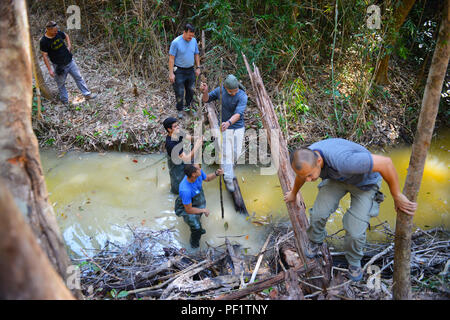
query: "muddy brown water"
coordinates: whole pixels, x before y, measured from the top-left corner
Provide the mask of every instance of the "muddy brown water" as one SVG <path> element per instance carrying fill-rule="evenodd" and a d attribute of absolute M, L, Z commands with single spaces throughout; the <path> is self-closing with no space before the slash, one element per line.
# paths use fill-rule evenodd
<path fill-rule="evenodd" d="M 89 255 L 105 245 L 107 240 L 119 244 L 125 244 L 132 236 L 131 228 L 148 228 L 153 230 L 174 229 L 165 239 L 166 244 L 189 248 L 189 229 L 182 219 L 174 214 L 174 206 L 175 196 L 169 193 L 169 179 L 167 163 L 164 155 L 138 155 L 117 152 L 97 153 L 70 152 L 62 156 L 53 150 L 43 149 L 40 153 L 47 185 L 50 196 L 64 240 L 73 256 Z M 202 223 L 207 232 L 201 239 L 201 248 L 207 248 L 206 242 L 213 247 L 223 244 L 225 235 L 234 243 L 239 243 L 251 254 L 258 253 L 268 234 L 267 222 L 287 221 L 288 217 L 279 181 L 277 175 L 265 176 L 259 175 L 259 168 L 255 165 L 240 165 L 235 169 L 247 208 L 253 219 L 249 219 L 235 212 L 231 197 L 228 192 L 224 192 L 224 218 L 222 220 L 219 197 L 219 183 L 217 179 L 203 185 L 207 201 L 207 207 L 211 212 L 209 217 L 202 216 Z M 441 225 L 450 230 L 449 202 L 449 169 L 450 135 L 446 134 L 444 139 L 434 140 L 428 156 L 418 201 L 419 206 L 413 221 L 416 225 L 425 229 Z M 381 205 L 380 214 L 371 220 L 371 226 L 387 221 L 393 231 L 395 227 L 395 212 L 387 184 L 383 181 L 382 190 L 387 197 Z M 397 169 L 402 187 L 405 181 L 411 147 L 397 147 L 384 153 L 392 158 Z M 326 227 L 329 235 L 342 229 L 342 217 L 349 205 L 350 198 L 348 194 L 343 199 L 339 208 L 331 217 Z M 317 182 L 305 184 L 301 191 L 308 209 L 312 206 L 317 193 Z M 385 241 L 385 235 L 378 231 L 368 231 L 368 240 L 373 241 Z M 202 166 L 206 173 L 214 172 L 215 167 Z"/>

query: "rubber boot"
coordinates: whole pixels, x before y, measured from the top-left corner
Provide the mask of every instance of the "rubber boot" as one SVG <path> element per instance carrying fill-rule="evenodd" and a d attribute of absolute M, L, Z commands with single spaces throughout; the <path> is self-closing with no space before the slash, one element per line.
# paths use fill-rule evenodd
<path fill-rule="evenodd" d="M 202 234 L 202 230 L 200 229 L 201 230 L 196 230 L 191 232 L 190 243 L 193 249 L 194 248 L 198 248 L 200 244 L 200 239 Z"/>

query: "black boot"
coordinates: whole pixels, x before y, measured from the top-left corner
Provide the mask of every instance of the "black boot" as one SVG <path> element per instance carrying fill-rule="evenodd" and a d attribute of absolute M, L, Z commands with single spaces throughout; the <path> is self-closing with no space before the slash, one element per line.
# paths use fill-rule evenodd
<path fill-rule="evenodd" d="M 196 230 L 191 232 L 190 243 L 193 249 L 194 248 L 198 248 L 200 244 L 200 239 L 202 234 L 202 230 L 200 229 L 201 230 Z"/>

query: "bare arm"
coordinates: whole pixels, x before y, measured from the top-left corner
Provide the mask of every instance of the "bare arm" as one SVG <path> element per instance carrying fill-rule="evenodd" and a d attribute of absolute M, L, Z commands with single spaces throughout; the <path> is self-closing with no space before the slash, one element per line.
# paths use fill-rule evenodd
<path fill-rule="evenodd" d="M 184 206 L 186 213 L 191 214 L 198 214 L 205 213 L 206 216 L 208 216 L 209 212 L 209 210 L 205 208 L 203 209 L 197 208 L 192 206 L 192 203 L 189 204 Z"/>
<path fill-rule="evenodd" d="M 394 200 L 395 208 L 397 211 L 399 210 L 409 215 L 414 215 L 415 211 L 417 208 L 417 203 L 411 201 L 400 191 L 400 187 L 397 172 L 393 164 L 392 160 L 388 157 L 372 154 L 373 162 L 373 172 L 379 172 L 388 185 L 392 196 Z"/>
<path fill-rule="evenodd" d="M 222 131 L 224 131 L 229 128 L 229 127 L 240 119 L 240 115 L 239 113 L 235 113 L 228 121 L 222 123 L 221 127 L 222 129 Z M 228 122 L 229 121 L 231 122 Z"/>
<path fill-rule="evenodd" d="M 223 169 L 217 169 L 215 172 L 215 173 L 208 174 L 206 179 L 203 181 L 208 182 L 213 180 L 218 176 L 223 175 Z"/>
<path fill-rule="evenodd" d="M 71 42 L 69 35 L 65 33 L 65 38 L 66 36 L 65 40 L 67 41 L 67 47 L 70 52 L 72 51 L 72 47 Z"/>
<path fill-rule="evenodd" d="M 295 201 L 296 197 L 296 196 L 298 192 L 305 182 L 305 179 L 300 178 L 297 174 L 291 191 L 287 192 L 286 193 L 284 199 L 286 202 L 290 202 Z"/>
<path fill-rule="evenodd" d="M 174 64 L 175 56 L 171 55 L 169 55 L 169 79 L 172 84 L 175 80 L 175 77 L 173 69 L 174 69 Z"/>
<path fill-rule="evenodd" d="M 202 145 L 202 143 L 203 139 L 201 138 L 196 140 L 193 148 L 189 154 L 184 153 L 184 152 L 179 156 L 183 161 L 185 163 L 190 163 L 192 159 L 193 159 L 196 152 Z M 188 140 L 192 140 L 192 138 L 189 134 L 190 139 L 189 137 Z M 186 139 L 188 136 L 187 134 Z"/>
<path fill-rule="evenodd" d="M 53 69 L 50 64 L 48 56 L 48 53 L 46 52 L 41 51 L 44 61 L 45 64 L 49 72 L 50 76 L 54 77 L 54 73 Z"/>
<path fill-rule="evenodd" d="M 200 67 L 200 56 L 199 54 L 195 54 L 194 57 L 195 61 L 195 65 L 198 67 Z"/>

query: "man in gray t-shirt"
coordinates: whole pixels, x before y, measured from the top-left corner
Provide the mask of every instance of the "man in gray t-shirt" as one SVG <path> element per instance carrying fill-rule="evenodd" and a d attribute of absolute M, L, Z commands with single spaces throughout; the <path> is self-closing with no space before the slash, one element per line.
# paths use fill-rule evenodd
<path fill-rule="evenodd" d="M 222 117 L 220 127 L 223 136 L 222 153 L 222 160 L 224 172 L 224 180 L 228 190 L 234 193 L 234 173 L 233 166 L 237 161 L 241 155 L 245 132 L 244 119 L 244 112 L 246 108 L 248 98 L 244 90 L 241 89 L 239 82 L 234 75 L 228 75 L 224 82 L 222 88 L 218 87 L 208 93 L 208 87 L 206 83 L 201 83 L 200 88 L 203 94 L 202 97 L 203 102 L 210 102 L 218 99 L 222 96 Z"/>
<path fill-rule="evenodd" d="M 362 279 L 361 261 L 366 238 L 366 232 L 370 218 L 379 215 L 379 205 L 383 200 L 384 196 L 379 190 L 383 178 L 387 183 L 394 201 L 395 209 L 409 215 L 413 215 L 418 205 L 409 200 L 401 193 L 397 173 L 391 159 L 383 156 L 372 154 L 364 147 L 356 143 L 343 139 L 333 138 L 317 142 L 304 149 L 298 149 L 292 154 L 291 165 L 296 174 L 295 182 L 291 191 L 285 194 L 285 202 L 294 201 L 299 190 L 305 182 L 315 181 L 320 177 L 323 181 L 318 185 L 319 191 L 313 206 L 310 210 L 310 225 L 307 231 L 310 242 L 306 245 L 305 255 L 312 259 L 319 254 L 321 245 L 327 235 L 325 228 L 327 220 L 338 207 L 340 199 L 349 192 L 351 196 L 351 205 L 343 217 L 343 226 L 346 232 L 344 240 L 344 249 L 346 258 L 349 264 L 349 276 L 354 282 Z"/>

